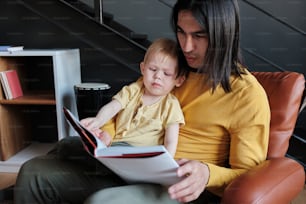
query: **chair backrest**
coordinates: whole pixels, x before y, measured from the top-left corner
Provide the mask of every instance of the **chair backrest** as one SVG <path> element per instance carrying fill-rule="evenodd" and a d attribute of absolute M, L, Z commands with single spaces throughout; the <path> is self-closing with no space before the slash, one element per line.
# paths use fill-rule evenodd
<path fill-rule="evenodd" d="M 288 149 L 289 144 L 289 140 L 293 133 L 302 100 L 303 94 L 305 87 L 305 79 L 304 75 L 299 73 L 293 72 L 252 72 L 253 74 L 264 88 L 267 94 L 270 106 L 271 112 L 270 132 L 268 152 L 267 158 L 281 157 L 285 156 Z"/>

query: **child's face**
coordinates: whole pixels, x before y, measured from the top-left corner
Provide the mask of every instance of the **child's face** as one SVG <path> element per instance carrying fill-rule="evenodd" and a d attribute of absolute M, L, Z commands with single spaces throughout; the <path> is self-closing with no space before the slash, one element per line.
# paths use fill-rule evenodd
<path fill-rule="evenodd" d="M 158 53 L 152 55 L 145 64 L 143 61 L 140 65 L 141 71 L 143 78 L 146 94 L 157 96 L 162 96 L 168 94 L 175 86 L 179 86 L 184 82 L 184 77 L 176 77 L 177 72 L 176 71 L 177 61 L 170 57 L 166 57 L 162 54 Z"/>

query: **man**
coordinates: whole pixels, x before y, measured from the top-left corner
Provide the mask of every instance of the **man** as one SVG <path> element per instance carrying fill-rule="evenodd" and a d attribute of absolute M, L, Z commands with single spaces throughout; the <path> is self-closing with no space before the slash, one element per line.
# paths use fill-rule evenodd
<path fill-rule="evenodd" d="M 177 175 L 185 179 L 169 187 L 150 184 L 127 185 L 115 175 L 104 177 L 98 173 L 102 165 L 92 162 L 87 165 L 80 166 L 80 161 L 64 160 L 60 159 L 62 155 L 47 155 L 48 160 L 37 158 L 26 163 L 22 168 L 18 177 L 15 194 L 16 203 L 76 203 L 82 203 L 87 196 L 91 195 L 85 203 L 163 203 L 194 202 L 205 203 L 209 192 L 221 197 L 224 189 L 233 179 L 265 160 L 267 154 L 270 114 L 267 97 L 263 89 L 253 76 L 241 64 L 239 58 L 239 14 L 237 0 L 178 0 L 173 9 L 172 20 L 181 51 L 179 58 L 181 65 L 189 69 L 189 74 L 183 85 L 173 92 L 180 102 L 185 118 L 186 125 L 180 128 L 179 141 L 175 157 L 180 165 L 177 171 Z M 97 171 L 93 170 L 97 165 Z"/>

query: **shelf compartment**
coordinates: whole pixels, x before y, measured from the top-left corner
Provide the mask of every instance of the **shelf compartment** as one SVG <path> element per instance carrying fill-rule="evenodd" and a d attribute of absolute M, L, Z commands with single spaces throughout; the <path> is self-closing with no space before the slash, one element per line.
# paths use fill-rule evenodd
<path fill-rule="evenodd" d="M 7 160 L 5 161 L 0 161 L 0 172 L 13 173 L 17 173 L 19 170 L 22 164 L 30 159 L 40 155 L 44 155 L 48 153 L 55 145 L 55 143 L 43 143 L 35 142 L 37 143 L 33 143 L 16 154 Z"/>
<path fill-rule="evenodd" d="M 0 100 L 0 104 L 5 105 L 56 105 L 55 97 L 54 94 L 50 94 L 38 93 L 36 94 L 28 94 L 24 95 L 24 96 L 9 100 L 3 99 Z"/>
<path fill-rule="evenodd" d="M 72 128 L 67 124 L 62 110 L 63 106 L 67 107 L 75 114 L 77 114 L 77 110 L 73 85 L 81 83 L 80 62 L 80 56 L 79 49 L 55 49 L 51 50 L 27 50 L 16 52 L 0 52 L 0 71 L 16 69 L 19 77 L 24 96 L 10 100 L 6 100 L 1 89 L 0 92 L 0 160 L 8 161 L 27 148 L 34 142 L 53 143 L 67 136 L 74 134 Z M 3 161 L 3 165 L 8 164 Z"/>
<path fill-rule="evenodd" d="M 31 137 L 30 132 L 31 132 L 30 127 L 30 123 L 21 107 L 16 107 L 0 105 L 0 113 L 1 117 L 0 124 L 0 160 L 6 160 L 22 149 L 28 145 Z"/>

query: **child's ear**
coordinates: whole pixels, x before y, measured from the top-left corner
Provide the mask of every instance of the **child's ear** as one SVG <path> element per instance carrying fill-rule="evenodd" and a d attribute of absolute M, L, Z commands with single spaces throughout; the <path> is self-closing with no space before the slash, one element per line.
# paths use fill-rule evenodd
<path fill-rule="evenodd" d="M 143 60 L 140 64 L 140 70 L 142 75 L 143 75 L 145 66 Z"/>
<path fill-rule="evenodd" d="M 180 87 L 182 85 L 186 78 L 185 76 L 179 76 L 176 80 L 176 84 L 175 85 L 176 87 Z"/>

